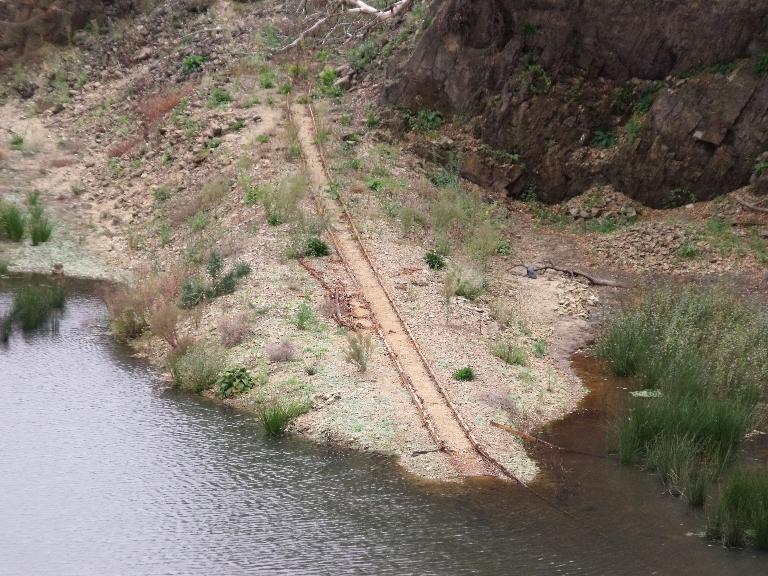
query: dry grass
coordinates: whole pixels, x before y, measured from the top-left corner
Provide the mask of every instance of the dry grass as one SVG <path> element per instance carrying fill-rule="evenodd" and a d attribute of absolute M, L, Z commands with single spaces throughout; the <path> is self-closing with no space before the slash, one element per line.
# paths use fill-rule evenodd
<path fill-rule="evenodd" d="M 111 158 L 121 157 L 128 153 L 144 141 L 144 138 L 140 136 L 135 136 L 116 143 L 107 149 L 107 156 Z"/>
<path fill-rule="evenodd" d="M 193 86 L 188 84 L 176 90 L 162 94 L 158 94 L 148 97 L 139 107 L 138 112 L 144 123 L 145 127 L 145 133 L 149 132 L 165 115 L 179 105 L 183 98 L 190 95 L 193 90 Z"/>
<path fill-rule="evenodd" d="M 174 350 L 179 344 L 178 324 L 179 318 L 179 310 L 173 303 L 162 303 L 159 307 L 152 312 L 150 316 L 149 323 L 150 330 L 152 334 L 162 339 Z"/>
<path fill-rule="evenodd" d="M 171 211 L 169 217 L 173 225 L 178 225 L 182 223 L 197 214 L 213 207 L 221 202 L 226 196 L 229 191 L 231 182 L 227 179 L 222 177 L 215 177 L 204 184 L 203 188 L 196 193 L 188 197 L 182 197 L 177 194 L 175 205 Z"/>
<path fill-rule="evenodd" d="M 283 362 L 293 360 L 295 356 L 295 348 L 292 342 L 285 340 L 277 343 L 268 343 L 265 347 L 265 352 L 269 361 L 273 363 Z"/>
<path fill-rule="evenodd" d="M 252 334 L 251 320 L 249 313 L 243 312 L 234 316 L 222 318 L 219 323 L 218 328 L 222 345 L 228 349 L 241 343 Z"/>

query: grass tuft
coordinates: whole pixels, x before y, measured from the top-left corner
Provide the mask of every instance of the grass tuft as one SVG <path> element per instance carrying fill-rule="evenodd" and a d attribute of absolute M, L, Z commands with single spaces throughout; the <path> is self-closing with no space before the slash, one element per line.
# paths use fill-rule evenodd
<path fill-rule="evenodd" d="M 524 348 L 513 344 L 507 341 L 499 341 L 493 345 L 492 350 L 491 350 L 494 355 L 510 365 L 529 366 L 529 360 L 528 355 Z"/>
<path fill-rule="evenodd" d="M 191 345 L 180 357 L 169 359 L 169 368 L 175 385 L 185 391 L 198 393 L 213 386 L 224 368 L 224 355 L 219 347 L 204 342 Z"/>
<path fill-rule="evenodd" d="M 456 370 L 453 374 L 453 379 L 460 381 L 472 381 L 475 379 L 475 375 L 474 371 L 472 367 L 467 366 Z"/>
<path fill-rule="evenodd" d="M 283 435 L 291 421 L 297 417 L 307 412 L 311 407 L 310 402 L 292 402 L 276 401 L 266 405 L 258 414 L 267 436 L 276 437 Z"/>

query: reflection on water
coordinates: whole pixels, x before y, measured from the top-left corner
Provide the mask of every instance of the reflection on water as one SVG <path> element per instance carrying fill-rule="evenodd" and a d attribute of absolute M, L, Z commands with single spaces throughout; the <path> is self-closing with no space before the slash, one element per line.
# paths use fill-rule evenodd
<path fill-rule="evenodd" d="M 667 506 L 643 476 L 605 461 L 616 473 L 611 482 L 633 478 L 628 497 L 617 501 L 604 486 L 579 486 L 584 495 L 571 500 L 560 494 L 561 503 L 597 527 L 589 530 L 521 488 L 487 480 L 472 486 L 437 487 L 409 481 L 385 458 L 340 452 L 291 438 L 266 440 L 252 417 L 162 389 L 153 371 L 110 342 L 103 329 L 101 302 L 86 293 L 76 293 L 69 299 L 57 332 L 14 333 L 0 355 L 0 575 L 100 575 L 381 574 L 617 574 L 751 574 L 764 573 L 765 559 L 713 549 L 684 534 L 688 526 L 673 527 L 674 541 L 658 533 L 681 519 L 678 505 Z M 658 506 L 663 511 L 644 525 L 634 521 L 637 510 Z M 595 475 L 579 471 L 572 476 L 578 484 L 593 482 Z M 559 494 L 542 485 L 549 498 Z M 564 461 L 563 466 L 586 466 Z"/>

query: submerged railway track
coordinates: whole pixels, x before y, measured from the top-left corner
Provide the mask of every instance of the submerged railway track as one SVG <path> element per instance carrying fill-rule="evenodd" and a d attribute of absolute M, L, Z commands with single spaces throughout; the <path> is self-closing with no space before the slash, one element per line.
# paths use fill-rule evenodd
<path fill-rule="evenodd" d="M 328 235 L 347 271 L 357 285 L 371 312 L 372 322 L 397 370 L 402 383 L 409 393 L 423 421 L 438 449 L 447 454 L 457 474 L 463 477 L 490 476 L 506 478 L 522 484 L 519 479 L 481 444 L 454 404 L 448 392 L 436 376 L 384 282 L 368 252 L 342 193 L 331 195 L 324 192 L 333 181 L 321 143 L 315 136 L 318 132 L 318 122 L 311 104 L 299 105 L 288 100 L 287 107 L 288 118 L 295 126 L 313 197 L 319 211 L 328 221 Z"/>

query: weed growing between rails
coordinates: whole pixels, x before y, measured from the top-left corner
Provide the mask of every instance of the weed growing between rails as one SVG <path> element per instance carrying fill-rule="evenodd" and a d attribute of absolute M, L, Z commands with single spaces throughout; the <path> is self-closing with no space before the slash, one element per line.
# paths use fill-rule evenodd
<path fill-rule="evenodd" d="M 658 391 L 658 397 L 635 397 L 629 400 L 627 416 L 618 422 L 616 436 L 621 461 L 628 464 L 638 462 L 658 474 L 671 493 L 682 496 L 694 507 L 706 503 L 708 488 L 729 470 L 737 451 L 756 419 L 758 403 L 765 401 L 768 381 L 768 315 L 752 310 L 728 295 L 713 289 L 691 289 L 676 291 L 667 289 L 654 292 L 620 314 L 610 323 L 597 343 L 597 354 L 608 360 L 615 374 L 633 377 L 646 388 Z M 756 531 L 762 521 L 759 517 L 744 517 L 743 502 L 762 502 L 763 483 L 754 479 L 746 480 L 738 473 L 726 484 L 710 529 L 726 543 L 742 542 L 745 528 Z M 754 543 L 760 546 L 761 538 L 755 537 Z M 734 529 L 741 535 L 728 535 Z"/>

